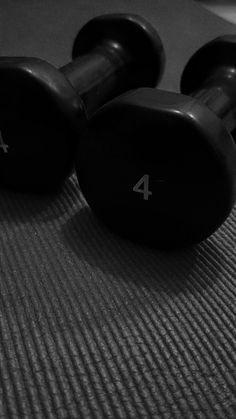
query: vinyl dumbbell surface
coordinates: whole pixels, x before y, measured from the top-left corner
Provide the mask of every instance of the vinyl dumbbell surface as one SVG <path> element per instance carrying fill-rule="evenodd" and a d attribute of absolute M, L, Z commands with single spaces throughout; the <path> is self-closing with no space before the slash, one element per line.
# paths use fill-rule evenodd
<path fill-rule="evenodd" d="M 81 142 L 77 158 L 77 174 L 83 192 L 89 204 L 100 218 L 113 230 L 132 239 L 161 247 L 182 247 L 202 241 L 216 230 L 228 216 L 235 201 L 236 187 L 236 151 L 234 141 L 230 132 L 235 126 L 235 96 L 233 89 L 235 82 L 232 77 L 226 78 L 216 62 L 211 69 L 201 56 L 196 69 L 194 64 L 189 67 L 187 80 L 196 80 L 195 73 L 206 67 L 205 72 L 210 78 L 213 70 L 220 73 L 220 90 L 217 90 L 217 95 L 212 93 L 208 83 L 201 100 L 194 97 L 153 89 L 139 89 L 123 95 L 100 109 L 91 120 Z M 215 43 L 208 45 L 208 61 L 212 64 L 211 53 L 216 57 L 221 57 L 215 50 Z M 232 92 L 230 99 L 226 91 Z M 93 177 L 88 175 L 93 169 Z M 208 101 L 204 98 L 209 94 Z"/>
<path fill-rule="evenodd" d="M 106 101 L 129 88 L 145 85 L 155 86 L 162 74 L 164 61 L 163 47 L 158 34 L 143 18 L 131 14 L 114 14 L 97 17 L 88 22 L 80 31 L 74 44 L 73 53 L 73 61 L 59 70 L 42 60 L 34 58 L 12 58 L 4 57 L 0 59 L 0 184 L 22 189 L 44 190 L 53 188 L 62 182 L 72 169 L 76 145 L 87 121 L 87 117 Z"/>

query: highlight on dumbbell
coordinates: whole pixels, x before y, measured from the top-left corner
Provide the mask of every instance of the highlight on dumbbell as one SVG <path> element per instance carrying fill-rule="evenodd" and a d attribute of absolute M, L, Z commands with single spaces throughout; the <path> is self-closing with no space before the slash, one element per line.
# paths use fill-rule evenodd
<path fill-rule="evenodd" d="M 77 174 L 82 191 L 88 203 L 99 217 L 114 231 L 131 239 L 164 248 L 183 247 L 197 243 L 208 237 L 222 224 L 229 214 L 235 201 L 236 191 L 236 148 L 235 144 L 236 112 L 236 37 L 231 36 L 216 39 L 199 50 L 188 63 L 183 73 L 181 87 L 184 94 L 180 94 L 148 88 L 138 89 L 120 96 L 101 108 L 91 119 L 80 143 L 76 160 Z"/>
<path fill-rule="evenodd" d="M 75 41 L 73 49 L 73 61 L 58 70 L 47 62 L 36 58 L 0 57 L 0 185 L 26 190 L 45 190 L 52 189 L 61 183 L 72 170 L 76 146 L 88 117 L 102 104 L 124 91 L 141 86 L 155 86 L 162 74 L 164 63 L 164 53 L 162 43 L 156 31 L 145 19 L 133 14 L 112 14 L 97 17 L 88 22 L 80 31 Z"/>

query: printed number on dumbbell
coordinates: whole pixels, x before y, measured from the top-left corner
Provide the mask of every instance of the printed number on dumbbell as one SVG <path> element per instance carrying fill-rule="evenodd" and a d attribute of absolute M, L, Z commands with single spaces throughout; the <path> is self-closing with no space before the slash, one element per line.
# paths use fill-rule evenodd
<path fill-rule="evenodd" d="M 1 131 L 0 132 L 0 148 L 3 148 L 1 149 L 5 152 L 3 153 L 8 153 L 8 148 L 9 146 L 4 142 Z"/>
<path fill-rule="evenodd" d="M 152 192 L 149 188 L 149 175 L 147 174 L 145 174 L 135 185 L 133 188 L 133 191 L 138 193 L 142 193 L 143 195 L 143 199 L 147 201 L 152 194 Z"/>

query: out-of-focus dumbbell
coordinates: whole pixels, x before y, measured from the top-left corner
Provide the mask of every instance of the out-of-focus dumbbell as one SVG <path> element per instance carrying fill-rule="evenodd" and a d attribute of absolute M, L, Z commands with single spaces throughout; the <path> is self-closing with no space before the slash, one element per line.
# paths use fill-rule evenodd
<path fill-rule="evenodd" d="M 88 22 L 80 31 L 75 41 L 73 49 L 73 61 L 58 70 L 43 60 L 32 58 L 4 57 L 0 58 L 0 185 L 26 190 L 47 190 L 59 185 L 72 170 L 77 142 L 89 116 L 98 108 L 107 101 L 126 90 L 140 86 L 155 86 L 162 74 L 164 65 L 164 50 L 158 34 L 145 19 L 133 14 L 112 14 L 97 17 Z"/>
<path fill-rule="evenodd" d="M 81 140 L 76 159 L 76 166 L 79 183 L 88 202 L 98 216 L 113 230 L 132 239 L 165 248 L 183 247 L 197 243 L 208 237 L 222 224 L 229 214 L 235 201 L 236 189 L 236 147 L 234 142 L 236 134 L 236 36 L 225 36 L 214 40 L 203 47 L 190 59 L 183 73 L 181 87 L 184 94 L 180 94 L 148 88 L 138 89 L 120 96 L 101 108 L 92 118 Z"/>

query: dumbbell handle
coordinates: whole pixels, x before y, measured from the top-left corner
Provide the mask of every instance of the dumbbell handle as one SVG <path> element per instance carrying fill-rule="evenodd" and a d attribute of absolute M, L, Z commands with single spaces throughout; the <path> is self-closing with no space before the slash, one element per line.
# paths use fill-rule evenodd
<path fill-rule="evenodd" d="M 236 73 L 235 68 L 228 67 L 219 67 L 209 78 L 205 80 L 204 84 L 196 91 L 192 92 L 191 96 L 193 96 L 202 102 L 216 114 L 222 121 L 230 133 L 236 128 Z"/>
<path fill-rule="evenodd" d="M 125 52 L 121 45 L 111 41 L 105 41 L 95 48 L 88 54 L 78 57 L 68 64 L 60 68 L 60 70 L 70 82 L 85 104 L 86 111 L 88 118 L 92 114 L 102 105 L 110 99 L 124 90 L 127 84 L 127 71 L 131 61 L 131 58 L 127 52 Z"/>

